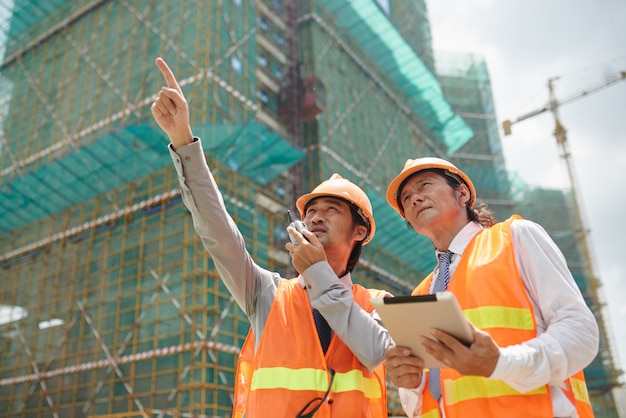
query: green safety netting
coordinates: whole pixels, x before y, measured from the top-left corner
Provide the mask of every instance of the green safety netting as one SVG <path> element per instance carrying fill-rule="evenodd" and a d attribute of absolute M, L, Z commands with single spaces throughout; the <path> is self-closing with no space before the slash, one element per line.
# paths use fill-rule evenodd
<path fill-rule="evenodd" d="M 84 2 L 80 2 L 69 0 L 40 0 L 36 1 L 30 0 L 26 1 L 22 0 L 0 0 L 0 52 L 4 52 L 5 46 L 7 55 L 24 44 L 26 39 L 23 35 L 32 29 L 40 20 L 47 19 L 52 22 L 58 22 L 69 15 L 71 9 L 80 7 Z M 0 62 L 4 57 L 0 56 Z M 29 35 L 31 38 L 34 34 Z"/>
<path fill-rule="evenodd" d="M 281 136 L 262 125 L 255 122 L 249 122 L 243 125 L 222 125 L 194 126 L 194 133 L 202 138 L 203 148 L 214 158 L 225 164 L 231 169 L 264 186 L 304 157 L 304 153 L 296 149 Z"/>
<path fill-rule="evenodd" d="M 341 2 L 334 0 L 322 0 L 323 5 L 336 17 L 336 23 L 340 26 L 355 40 L 359 43 L 366 52 L 398 86 L 402 90 L 415 114 L 421 117 L 432 132 L 445 143 L 448 149 L 448 154 L 452 154 L 472 138 L 473 133 L 463 119 L 454 113 L 445 98 L 438 81 L 383 13 L 376 3 L 370 0 L 346 0 Z"/>
<path fill-rule="evenodd" d="M 373 189 L 367 187 L 366 192 L 371 201 L 376 225 L 376 233 L 371 243 L 423 273 L 422 277 L 402 278 L 409 283 L 418 283 L 433 269 L 436 264 L 433 245 L 427 237 L 419 235 L 414 231 L 409 229 L 404 219 L 390 207 L 385 198 Z"/>
<path fill-rule="evenodd" d="M 484 200 L 493 199 L 510 199 L 509 194 L 510 187 L 509 180 L 509 174 L 503 164 L 496 162 L 486 160 L 482 161 L 473 161 L 470 163 L 466 160 L 459 159 L 453 162 L 459 167 L 463 167 L 464 171 L 472 181 L 477 191 L 477 197 Z"/>
<path fill-rule="evenodd" d="M 512 198 L 518 199 L 518 197 L 523 195 L 525 190 L 527 190 L 529 186 L 526 183 L 521 177 L 518 172 L 508 171 L 509 180 L 508 180 L 511 186 L 509 191 Z"/>
<path fill-rule="evenodd" d="M 34 221 L 56 213 L 70 206 L 87 200 L 141 177 L 162 167 L 167 163 L 164 137 L 147 125 L 130 126 L 119 132 L 111 133 L 101 138 L 90 145 L 82 147 L 77 151 L 58 158 L 49 164 L 20 177 L 14 177 L 0 186 L 0 230 L 6 231 L 15 229 Z"/>
<path fill-rule="evenodd" d="M 133 181 L 171 164 L 171 159 L 166 149 L 167 139 L 159 128 L 146 124 L 127 127 L 119 132 L 111 133 L 98 140 L 21 177 L 14 177 L 0 186 L 0 231 L 9 231 L 58 212 L 72 205 L 83 202 Z M 301 159 L 304 154 L 294 149 L 290 143 L 279 135 L 269 131 L 264 127 L 253 122 L 242 126 L 231 125 L 206 127 L 198 130 L 204 136 L 203 147 L 211 156 L 258 184 L 265 185 Z"/>
<path fill-rule="evenodd" d="M 12 16 L 2 24 L 7 26 L 7 34 L 9 38 L 13 38 L 26 31 L 36 24 L 36 22 L 54 13 L 56 13 L 65 6 L 71 5 L 71 1 L 67 0 L 50 0 L 24 1 L 2 0 L 0 3 L 0 16 Z"/>
<path fill-rule="evenodd" d="M 602 357 L 598 354 L 590 365 L 583 369 L 588 389 L 591 392 L 603 392 L 610 391 L 614 386 L 614 380 L 612 375 L 607 367 L 603 362 Z M 606 352 L 607 348 L 600 351 L 602 352 Z"/>

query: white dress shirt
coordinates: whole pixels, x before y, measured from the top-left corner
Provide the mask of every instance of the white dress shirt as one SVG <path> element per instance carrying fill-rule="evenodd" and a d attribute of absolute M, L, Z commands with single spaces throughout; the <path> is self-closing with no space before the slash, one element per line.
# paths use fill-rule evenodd
<path fill-rule="evenodd" d="M 526 392 L 546 384 L 550 385 L 554 417 L 578 417 L 574 407 L 561 390 L 562 384 L 565 379 L 590 364 L 598 352 L 599 332 L 595 318 L 587 306 L 559 248 L 540 225 L 528 220 L 516 220 L 511 223 L 511 229 L 514 255 L 521 279 L 534 309 L 537 326 L 537 337 L 520 344 L 500 348 L 500 354 L 495 370 L 489 378 L 501 380 L 520 392 Z M 451 280 L 463 252 L 470 241 L 482 228 L 477 222 L 470 222 L 456 235 L 448 249 L 454 253 L 450 267 Z M 410 417 L 420 417 L 424 379 L 420 387 L 413 389 L 400 388 L 400 397 L 404 411 Z M 436 277 L 438 266 L 432 274 Z"/>

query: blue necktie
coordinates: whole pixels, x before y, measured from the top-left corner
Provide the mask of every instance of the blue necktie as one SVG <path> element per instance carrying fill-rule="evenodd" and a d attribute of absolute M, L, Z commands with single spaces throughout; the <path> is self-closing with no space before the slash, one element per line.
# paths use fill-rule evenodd
<path fill-rule="evenodd" d="M 439 270 L 433 289 L 433 293 L 444 292 L 447 288 L 450 278 L 449 265 L 450 267 L 451 258 L 453 253 L 449 251 L 438 255 L 439 263 Z M 437 367 L 429 370 L 429 389 L 433 397 L 438 401 L 441 397 L 441 392 L 440 371 Z"/>
<path fill-rule="evenodd" d="M 330 343 L 331 337 L 331 329 L 329 325 L 325 319 L 317 309 L 313 309 L 313 315 L 315 323 L 320 340 L 321 345 L 325 354 Z"/>

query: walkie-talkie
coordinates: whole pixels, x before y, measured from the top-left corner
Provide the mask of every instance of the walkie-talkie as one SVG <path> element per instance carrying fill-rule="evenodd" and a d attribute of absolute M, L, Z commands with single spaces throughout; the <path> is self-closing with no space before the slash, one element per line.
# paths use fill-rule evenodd
<path fill-rule="evenodd" d="M 302 233 L 302 231 L 307 229 L 307 228 L 304 222 L 300 220 L 294 220 L 290 211 L 291 210 L 287 210 L 287 214 L 289 222 L 289 226 L 291 226 L 296 230 L 301 233 Z M 294 245 L 298 245 L 298 243 L 296 239 L 290 234 L 289 235 L 291 241 Z"/>

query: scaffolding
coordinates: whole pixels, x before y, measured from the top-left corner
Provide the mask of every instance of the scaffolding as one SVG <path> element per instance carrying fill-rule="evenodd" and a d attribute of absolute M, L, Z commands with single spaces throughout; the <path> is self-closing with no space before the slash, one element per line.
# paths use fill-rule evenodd
<path fill-rule="evenodd" d="M 2 32 L 8 35 L 1 70 L 2 84 L 11 88 L 2 90 L 0 173 L 0 264 L 3 322 L 0 326 L 0 408 L 11 416 L 153 416 L 226 416 L 231 411 L 236 357 L 250 325 L 223 285 L 194 231 L 187 211 L 181 203 L 177 180 L 171 168 L 164 135 L 152 124 L 149 107 L 162 82 L 154 66 L 154 57 L 163 54 L 180 78 L 194 109 L 192 123 L 212 161 L 228 207 L 250 245 L 249 250 L 260 264 L 277 271 L 287 269 L 287 259 L 276 249 L 284 245 L 284 215 L 272 212 L 274 202 L 281 202 L 279 185 L 266 186 L 304 156 L 280 134 L 257 121 L 256 115 L 267 105 L 257 98 L 257 9 L 248 4 L 196 2 L 195 7 L 184 7 L 179 2 L 17 1 L 11 10 L 6 2 L 0 8 L 12 12 Z"/>
<path fill-rule="evenodd" d="M 424 0 L 387 3 L 368 0 L 251 0 L 215 1 L 0 0 L 0 12 L 7 16 L 0 29 L 5 40 L 0 70 L 0 406 L 11 416 L 113 417 L 118 416 L 228 416 L 231 410 L 237 355 L 250 325 L 221 282 L 183 204 L 162 131 L 153 122 L 149 109 L 163 81 L 153 59 L 161 55 L 174 71 L 189 102 L 194 133 L 201 137 L 207 158 L 231 214 L 245 238 L 248 250 L 259 265 L 287 276 L 293 272 L 286 251 L 285 210 L 293 206 L 294 197 L 337 172 L 367 190 L 377 222 L 377 235 L 365 248 L 353 278 L 365 286 L 386 289 L 397 295 L 408 294 L 435 266 L 431 241 L 411 231 L 383 197 L 387 185 L 409 157 L 428 155 L 450 158 L 467 168 L 482 197 L 501 211 L 511 210 L 513 183 L 504 169 L 485 64 L 475 60 L 453 75 L 437 77 Z M 302 108 L 305 92 L 312 93 L 317 116 Z M 401 413 L 396 390 L 388 390 L 390 411 Z M 460 101 L 470 91 L 471 101 Z"/>
<path fill-rule="evenodd" d="M 452 155 L 452 160 L 464 168 L 480 192 L 479 197 L 492 208 L 500 220 L 509 214 L 514 203 L 511 193 L 513 182 L 505 167 L 505 161 L 498 131 L 489 74 L 485 61 L 479 56 L 472 54 L 437 51 L 436 62 L 437 73 L 444 92 L 454 109 L 470 126 L 475 136 Z"/>

